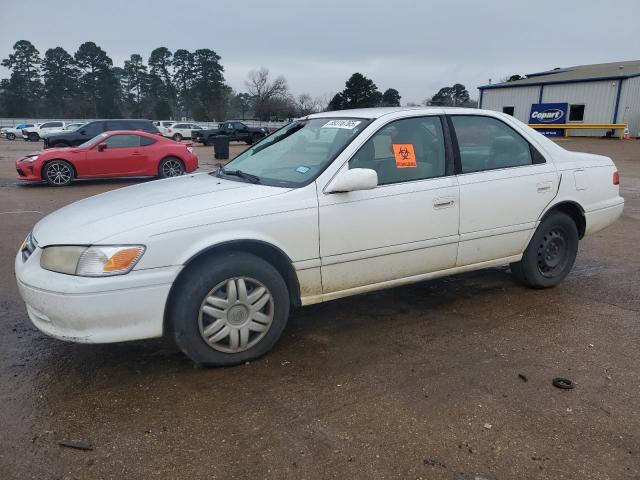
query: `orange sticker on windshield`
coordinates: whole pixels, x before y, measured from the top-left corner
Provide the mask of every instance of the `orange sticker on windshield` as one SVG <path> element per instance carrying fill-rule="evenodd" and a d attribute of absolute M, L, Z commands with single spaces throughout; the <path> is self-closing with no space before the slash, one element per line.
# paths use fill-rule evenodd
<path fill-rule="evenodd" d="M 392 144 L 397 169 L 398 168 L 415 168 L 417 167 L 415 155 L 414 148 L 412 144 Z"/>

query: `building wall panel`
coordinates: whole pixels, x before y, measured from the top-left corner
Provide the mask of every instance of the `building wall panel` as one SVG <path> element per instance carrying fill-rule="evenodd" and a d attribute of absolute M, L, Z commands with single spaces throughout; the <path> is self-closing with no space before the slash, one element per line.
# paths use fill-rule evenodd
<path fill-rule="evenodd" d="M 585 104 L 584 121 L 581 123 L 612 123 L 616 99 L 619 80 L 587 82 L 549 85 L 545 85 L 543 92 L 543 103 L 548 103 L 565 102 L 571 104 Z M 570 136 L 605 136 L 606 130 L 575 130 L 570 132 Z"/>
<path fill-rule="evenodd" d="M 482 103 L 482 108 L 485 109 L 502 112 L 503 106 L 514 106 L 514 117 L 523 122 L 527 123 L 529 119 L 531 105 L 538 102 L 540 86 L 531 86 L 529 87 L 499 88 L 495 89 L 485 89 L 483 94 Z"/>
<path fill-rule="evenodd" d="M 618 122 L 628 124 L 631 135 L 635 137 L 640 137 L 640 77 L 625 79 L 622 88 L 619 110 L 618 111 Z"/>

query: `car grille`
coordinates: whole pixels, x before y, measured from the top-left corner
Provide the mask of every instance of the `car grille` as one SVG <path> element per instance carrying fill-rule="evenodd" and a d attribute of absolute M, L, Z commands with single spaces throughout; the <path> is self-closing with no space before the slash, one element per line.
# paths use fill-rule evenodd
<path fill-rule="evenodd" d="M 16 167 L 17 172 L 20 177 L 24 177 L 25 175 L 25 173 L 18 167 Z"/>
<path fill-rule="evenodd" d="M 37 243 L 31 232 L 29 234 L 23 243 L 21 247 L 21 251 L 23 262 L 25 262 L 30 257 L 37 247 Z"/>

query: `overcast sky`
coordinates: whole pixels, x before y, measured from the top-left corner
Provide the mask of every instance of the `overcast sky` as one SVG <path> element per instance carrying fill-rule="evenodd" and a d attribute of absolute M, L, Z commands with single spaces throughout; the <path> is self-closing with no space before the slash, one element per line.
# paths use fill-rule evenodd
<path fill-rule="evenodd" d="M 48 48 L 62 46 L 72 54 L 83 41 L 95 41 L 119 66 L 132 53 L 139 53 L 146 59 L 154 48 L 165 45 L 169 50 L 211 48 L 221 56 L 227 82 L 237 91 L 245 91 L 244 81 L 250 69 L 267 66 L 273 75 L 285 75 L 293 93 L 332 94 L 342 89 L 349 75 L 357 71 L 374 80 L 380 90 L 392 87 L 400 91 L 402 102 L 419 102 L 435 93 L 441 87 L 458 82 L 466 85 L 473 98 L 477 98 L 477 86 L 517 73 L 522 74 L 566 66 L 640 58 L 638 28 L 640 0 L 620 0 L 612 3 L 596 0 L 545 1 L 461 0 L 438 1 L 382 0 L 277 0 L 191 1 L 93 0 L 65 2 L 46 0 L 33 0 L 23 3 L 12 0 L 0 0 L 0 58 L 6 58 L 16 40 L 29 39 L 43 55 Z M 0 68 L 0 76 L 6 77 L 9 71 Z"/>

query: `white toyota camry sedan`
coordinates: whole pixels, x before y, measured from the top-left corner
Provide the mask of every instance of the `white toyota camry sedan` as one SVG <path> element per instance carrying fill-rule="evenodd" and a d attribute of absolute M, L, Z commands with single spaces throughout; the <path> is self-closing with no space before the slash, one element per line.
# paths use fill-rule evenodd
<path fill-rule="evenodd" d="M 254 145 L 218 171 L 155 181 L 104 193 L 67 206 L 38 221 L 15 258 L 17 282 L 32 323 L 44 333 L 63 340 L 92 343 L 115 342 L 172 335 L 186 356 L 203 365 L 231 365 L 261 356 L 275 344 L 284 329 L 291 308 L 461 272 L 508 264 L 516 280 L 532 288 L 553 287 L 564 279 L 573 266 L 580 239 L 613 223 L 622 213 L 624 201 L 619 195 L 619 175 L 611 159 L 599 155 L 569 152 L 508 115 L 475 109 L 409 108 L 376 108 L 315 114 L 290 124 Z"/>

